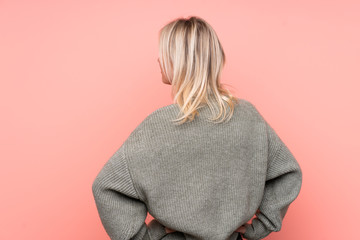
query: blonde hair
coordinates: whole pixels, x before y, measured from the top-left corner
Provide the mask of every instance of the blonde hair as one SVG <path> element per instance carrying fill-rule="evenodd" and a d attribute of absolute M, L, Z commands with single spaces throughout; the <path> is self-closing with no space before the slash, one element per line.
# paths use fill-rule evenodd
<path fill-rule="evenodd" d="M 215 31 L 206 21 L 199 17 L 193 16 L 187 18 L 178 18 L 170 22 L 160 29 L 159 34 L 159 59 L 160 65 L 165 76 L 172 86 L 171 94 L 174 102 L 180 106 L 180 113 L 183 112 L 183 116 L 174 120 L 184 124 L 187 120 L 192 121 L 199 114 L 198 109 L 204 106 L 203 103 L 209 106 L 213 114 L 216 107 L 218 110 L 218 115 L 210 120 L 216 123 L 227 121 L 232 117 L 234 110 L 234 105 L 238 103 L 238 99 L 232 95 L 230 91 L 224 88 L 220 82 L 220 78 L 225 62 L 225 53 Z M 229 113 L 227 114 L 227 104 L 229 108 Z M 215 121 L 222 117 L 219 121 Z M 218 104 L 213 105 L 213 102 Z"/>

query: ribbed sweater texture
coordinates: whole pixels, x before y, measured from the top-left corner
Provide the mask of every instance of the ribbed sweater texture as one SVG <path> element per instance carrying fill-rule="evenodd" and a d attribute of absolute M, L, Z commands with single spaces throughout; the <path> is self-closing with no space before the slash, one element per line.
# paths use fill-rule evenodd
<path fill-rule="evenodd" d="M 284 217 L 290 205 L 298 197 L 302 183 L 302 171 L 299 164 L 289 149 L 275 131 L 249 100 L 239 99 L 239 103 L 235 105 L 234 113 L 229 121 L 218 124 L 207 121 L 212 113 L 209 107 L 200 108 L 195 120 L 181 125 L 176 125 L 170 121 L 178 117 L 179 108 L 177 104 L 166 105 L 153 111 L 132 131 L 128 137 L 103 166 L 92 183 L 92 192 L 101 222 L 111 240 L 163 240 L 235 240 L 241 237 L 250 240 L 263 239 L 272 232 L 280 231 Z M 242 235 L 234 230 L 245 224 L 246 232 Z M 148 212 L 155 218 L 148 224 L 144 223 Z M 167 234 L 165 227 L 176 231 Z"/>

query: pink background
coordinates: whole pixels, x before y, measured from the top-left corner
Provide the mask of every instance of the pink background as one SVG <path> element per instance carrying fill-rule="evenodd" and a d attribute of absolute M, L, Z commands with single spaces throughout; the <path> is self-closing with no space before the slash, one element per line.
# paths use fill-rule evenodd
<path fill-rule="evenodd" d="M 158 61 L 158 30 L 166 23 L 176 17 L 194 15 L 202 17 L 213 26 L 223 44 L 227 59 L 222 80 L 236 96 L 251 101 L 282 137 L 301 165 L 303 172 L 303 187 L 297 199 L 289 209 L 280 232 L 273 233 L 266 239 L 287 240 L 357 239 L 360 212 L 358 203 L 360 158 L 359 130 L 360 30 L 360 3 L 356 1 L 333 0 L 311 1 L 182 1 L 99 1 L 0 1 L 0 97 L 1 111 L 0 138 L 2 169 L 0 177 L 1 198 L 0 239 L 39 239 L 43 240 L 84 239 L 109 239 L 101 225 L 91 191 L 91 184 L 101 167 L 141 121 L 155 109 L 172 103 L 170 96 L 170 86 L 162 83 Z M 146 223 L 153 218 L 149 214 Z"/>

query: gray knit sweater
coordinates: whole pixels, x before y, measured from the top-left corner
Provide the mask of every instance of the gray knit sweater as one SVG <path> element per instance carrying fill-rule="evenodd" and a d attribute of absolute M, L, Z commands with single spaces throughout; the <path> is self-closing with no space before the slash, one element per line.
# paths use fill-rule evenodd
<path fill-rule="evenodd" d="M 262 239 L 272 232 L 280 231 L 284 217 L 290 205 L 298 196 L 302 183 L 302 170 L 293 155 L 281 139 L 252 103 L 244 99 L 240 99 L 229 122 L 215 124 L 206 120 L 211 114 L 210 108 L 201 108 L 194 121 L 177 126 L 170 121 L 178 116 L 179 106 L 175 104 L 164 106 L 152 112 L 136 127 L 118 149 L 104 165 L 92 183 L 92 191 L 101 222 L 111 240 L 132 239 L 157 240 L 161 239 L 214 240 L 232 240 L 241 239 L 241 234 L 234 231 L 245 223 L 246 231 L 242 236 L 250 240 Z M 145 222 L 148 211 L 154 218 L 147 226 Z M 165 226 L 176 231 L 166 234 Z M 247 223 L 255 215 L 251 223 Z"/>

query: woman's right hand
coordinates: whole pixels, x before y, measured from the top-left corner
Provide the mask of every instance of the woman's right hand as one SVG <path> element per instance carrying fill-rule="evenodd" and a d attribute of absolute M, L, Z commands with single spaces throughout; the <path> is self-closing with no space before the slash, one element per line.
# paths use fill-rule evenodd
<path fill-rule="evenodd" d="M 239 232 L 243 234 L 245 233 L 246 229 L 247 226 L 251 224 L 248 223 L 244 223 L 246 224 L 240 226 L 239 228 L 235 230 L 235 232 Z M 260 213 L 260 212 L 259 208 L 256 212 L 256 213 Z"/>
<path fill-rule="evenodd" d="M 245 225 L 240 226 L 237 230 L 236 228 L 235 232 L 240 232 L 238 233 L 244 234 L 246 230 L 246 229 Z"/>

